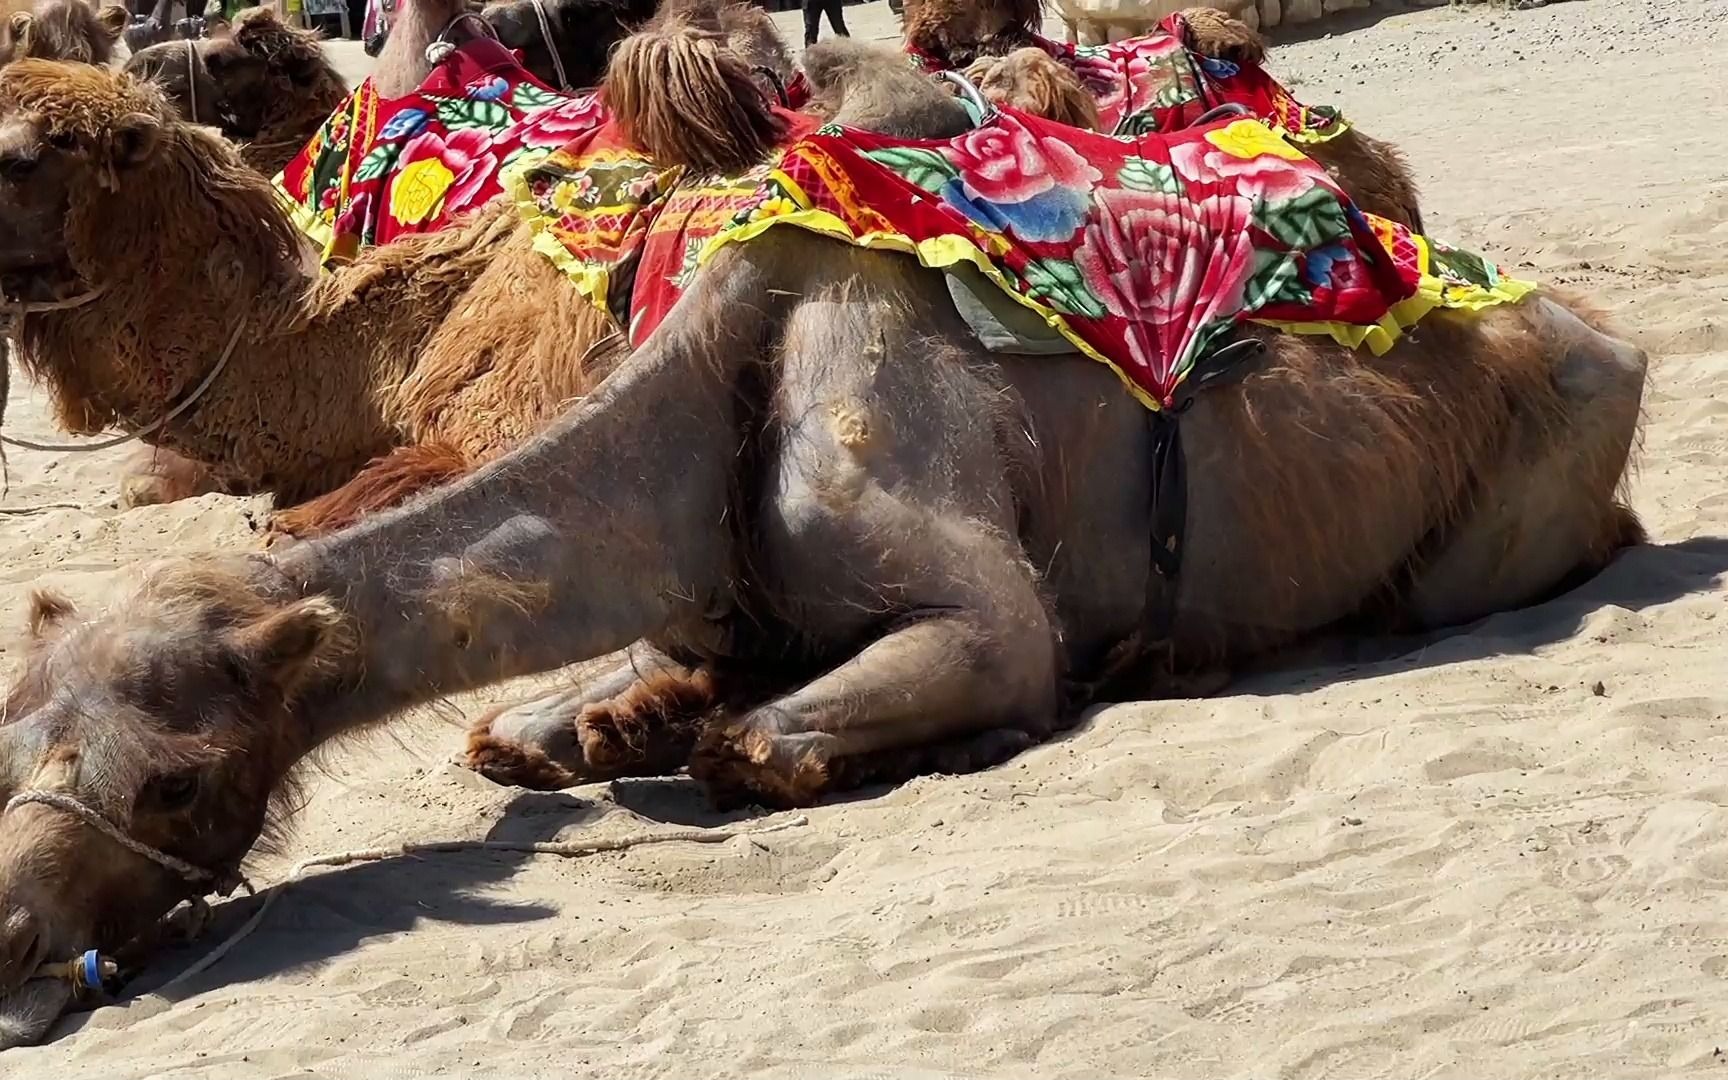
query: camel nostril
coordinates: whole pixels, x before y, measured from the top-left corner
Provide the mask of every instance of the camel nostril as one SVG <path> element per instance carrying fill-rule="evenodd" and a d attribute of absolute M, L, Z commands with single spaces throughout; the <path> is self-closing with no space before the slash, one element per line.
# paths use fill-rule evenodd
<path fill-rule="evenodd" d="M 32 977 L 47 957 L 48 941 L 39 922 L 24 910 L 15 910 L 0 926 L 0 988 L 14 987 Z"/>

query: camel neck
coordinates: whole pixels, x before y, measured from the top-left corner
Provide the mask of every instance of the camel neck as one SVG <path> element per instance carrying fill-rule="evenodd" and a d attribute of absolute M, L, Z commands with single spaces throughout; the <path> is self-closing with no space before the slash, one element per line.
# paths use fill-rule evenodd
<path fill-rule="evenodd" d="M 750 317 L 753 276 L 746 267 L 717 287 L 729 330 L 720 338 L 700 322 L 713 307 L 687 303 L 597 391 L 537 439 L 430 499 L 363 523 L 334 537 L 291 548 L 275 562 L 290 597 L 323 594 L 352 619 L 360 651 L 302 710 L 316 724 L 314 743 L 454 692 L 611 653 L 641 639 L 667 634 L 699 642 L 709 612 L 727 606 L 733 556 L 725 526 L 740 443 L 735 386 L 739 368 L 751 360 L 762 322 Z"/>

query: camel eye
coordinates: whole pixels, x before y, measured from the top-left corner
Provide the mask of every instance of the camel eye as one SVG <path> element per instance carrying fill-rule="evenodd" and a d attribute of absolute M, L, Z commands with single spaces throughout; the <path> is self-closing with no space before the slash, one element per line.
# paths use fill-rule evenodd
<path fill-rule="evenodd" d="M 193 770 L 162 775 L 151 781 L 146 789 L 146 797 L 153 808 L 164 811 L 177 811 L 191 805 L 198 795 L 200 785 L 198 773 Z"/>
<path fill-rule="evenodd" d="M 49 135 L 46 141 L 50 147 L 60 151 L 71 151 L 77 149 L 77 137 L 70 132 L 56 132 Z"/>
<path fill-rule="evenodd" d="M 9 182 L 18 183 L 28 180 L 39 163 L 34 156 L 9 154 L 0 157 L 0 177 Z"/>

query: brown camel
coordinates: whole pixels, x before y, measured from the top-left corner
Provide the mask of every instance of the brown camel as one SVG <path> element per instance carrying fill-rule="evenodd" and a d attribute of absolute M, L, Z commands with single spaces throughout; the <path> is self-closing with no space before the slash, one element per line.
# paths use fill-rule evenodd
<path fill-rule="evenodd" d="M 195 41 L 167 41 L 139 51 L 128 60 L 125 70 L 139 77 L 155 80 L 181 115 L 211 126 L 219 126 L 226 136 L 241 144 L 241 159 L 266 176 L 274 176 L 292 159 L 347 96 L 346 84 L 325 55 L 319 33 L 289 26 L 271 7 L 256 7 L 240 12 L 230 25 L 218 27 L 211 38 Z"/>
<path fill-rule="evenodd" d="M 316 535 L 465 472 L 534 434 L 609 369 L 622 345 L 605 318 L 530 247 L 531 238 L 503 202 L 446 232 L 369 251 L 357 263 L 321 277 L 306 271 L 293 229 L 263 179 L 236 165 L 221 143 L 166 120 L 162 103 L 151 87 L 92 77 L 91 93 L 123 92 L 150 138 L 169 137 L 200 162 L 191 175 L 210 178 L 190 190 L 176 182 L 177 159 L 155 154 L 119 179 L 137 199 L 115 201 L 79 179 L 87 162 L 57 160 L 39 173 L 90 197 L 74 201 L 59 272 L 100 296 L 63 317 L 26 319 L 18 329 L 19 360 L 52 390 L 61 422 L 71 432 L 143 429 L 194 388 L 228 354 L 227 364 L 194 409 L 159 433 L 123 482 L 123 498 L 136 505 L 211 491 L 271 491 L 284 511 L 271 520 L 274 530 L 296 536 Z M 163 304 L 162 283 L 197 291 L 199 303 Z M 92 143 L 107 134 L 79 129 L 75 137 Z M 44 287 L 39 279 L 14 285 L 24 291 Z M 124 235 L 124 251 L 108 247 Z"/>
<path fill-rule="evenodd" d="M 902 23 L 903 36 L 909 45 L 956 68 L 964 68 L 983 56 L 1001 56 L 1015 49 L 1032 45 L 1043 20 L 1043 6 L 1040 0 L 918 0 L 906 5 Z"/>
<path fill-rule="evenodd" d="M 99 6 L 90 0 L 40 0 L 33 9 L 14 10 L 0 27 L 0 65 L 24 58 L 52 59 L 97 64 L 108 64 L 130 14 L 124 5 L 115 3 Z"/>
<path fill-rule="evenodd" d="M 689 766 L 719 801 L 801 804 L 866 780 L 989 764 L 1071 722 L 1110 676 L 1116 692 L 1147 692 L 1147 675 L 1253 656 L 1340 623 L 1441 627 L 1538 600 L 1595 570 L 1640 532 L 1617 496 L 1638 423 L 1646 358 L 1578 306 L 1546 293 L 1476 313 L 1438 311 L 1381 358 L 1315 338 L 1243 328 L 1266 352 L 1240 379 L 1200 389 L 1180 419 L 1188 495 L 1176 576 L 1153 570 L 1157 426 L 1106 367 L 1078 356 L 1014 356 L 981 350 L 940 277 L 907 258 L 784 227 L 717 253 L 652 337 L 584 400 L 519 449 L 416 504 L 278 554 L 160 569 L 107 614 L 74 614 L 63 600 L 37 600 L 26 666 L 0 717 L 0 996 L 0 1012 L 23 1018 L 57 983 L 23 981 L 38 961 L 139 940 L 175 901 L 229 882 L 300 763 L 319 746 L 451 693 L 639 645 L 637 661 L 582 692 L 524 705 L 518 732 L 482 731 L 558 781 Z M 0 158 L 39 155 L 40 187 L 71 188 L 66 115 L 102 120 L 108 137 L 81 153 L 112 174 L 209 170 L 210 149 L 144 92 L 100 72 L 33 64 L 0 73 Z M 32 184 L 0 187 L 0 275 L 83 289 L 93 210 L 74 204 L 63 225 Z M 545 328 L 571 317 L 547 279 L 514 269 L 520 291 L 546 290 L 486 325 L 489 364 L 511 364 L 542 346 L 544 329 L 503 332 L 533 309 Z M 390 264 L 375 266 L 377 336 L 392 334 L 404 289 Z M 31 314 L 32 337 L 78 338 L 90 314 Z M 614 78 L 665 78 L 654 49 L 625 47 Z M 82 815 L 98 814 L 133 842 L 190 864 L 189 874 L 122 846 Z M 686 118 L 707 125 L 738 105 L 695 87 Z M 297 311 L 295 341 L 325 347 L 317 319 Z M 76 813 L 15 796 L 39 791 L 83 807 Z M 277 371 L 290 357 L 263 340 L 252 349 Z M 283 273 L 247 281 L 258 294 L 290 284 Z M 658 152 L 653 127 L 622 118 Z M 740 124 L 718 138 L 739 143 L 756 127 Z M 339 409 L 352 386 L 318 404 Z M 679 675 L 700 661 L 706 682 Z"/>

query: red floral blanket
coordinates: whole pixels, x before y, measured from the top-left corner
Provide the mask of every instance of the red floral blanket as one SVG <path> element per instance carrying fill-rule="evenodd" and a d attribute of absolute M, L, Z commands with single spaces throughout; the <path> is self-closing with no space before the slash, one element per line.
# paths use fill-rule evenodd
<path fill-rule="evenodd" d="M 520 173 L 514 186 L 519 205 L 539 230 L 537 244 L 639 344 L 653 332 L 701 266 L 726 244 L 744 242 L 777 225 L 797 226 L 856 245 L 904 252 L 935 268 L 970 263 L 1012 299 L 1037 312 L 1081 351 L 1112 366 L 1141 401 L 1155 410 L 1171 407 L 1183 382 L 1248 319 L 1384 351 L 1403 329 L 1436 307 L 1475 308 L 1519 299 L 1531 286 L 1504 278 L 1492 264 L 1359 212 L 1322 170 L 1259 120 L 1239 119 L 1126 141 L 1003 110 L 978 128 L 951 140 L 904 141 L 832 126 L 801 134 L 768 163 L 739 177 L 687 182 L 679 169 L 663 169 L 624 145 L 611 125 L 601 126 Z"/>
<path fill-rule="evenodd" d="M 1298 142 L 1323 142 L 1348 128 L 1336 109 L 1303 105 L 1259 65 L 1246 66 L 1203 56 L 1187 48 L 1187 23 L 1179 12 L 1164 19 L 1152 33 L 1103 46 L 1079 46 L 1034 35 L 1037 45 L 1075 72 L 1099 102 L 1101 131 L 1118 135 L 1177 132 L 1220 104 L 1236 103 Z M 944 60 L 907 45 L 907 51 L 924 71 L 935 72 L 949 68 Z"/>
<path fill-rule="evenodd" d="M 459 215 L 487 203 L 502 193 L 502 170 L 522 160 L 551 152 L 574 136 L 597 127 L 605 114 L 595 95 L 559 94 L 536 81 L 521 65 L 518 55 L 487 38 L 462 43 L 411 95 L 389 100 L 381 99 L 371 78 L 362 83 L 275 181 L 299 227 L 323 246 L 325 262 L 347 262 L 362 248 L 391 241 L 404 235 L 437 231 Z"/>

